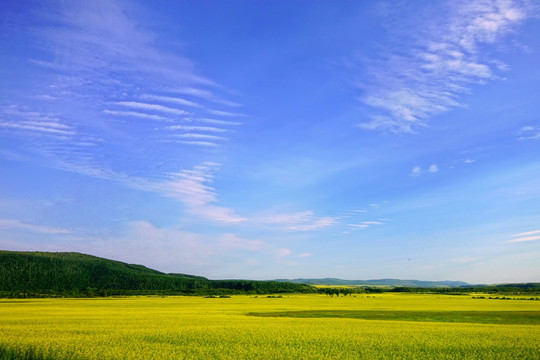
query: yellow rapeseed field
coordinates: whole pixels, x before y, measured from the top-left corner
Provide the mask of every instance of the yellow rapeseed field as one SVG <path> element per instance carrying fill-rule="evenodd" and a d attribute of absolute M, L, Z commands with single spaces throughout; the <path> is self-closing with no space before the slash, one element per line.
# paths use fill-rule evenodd
<path fill-rule="evenodd" d="M 42 358 L 65 359 L 331 359 L 540 359 L 540 325 L 499 324 L 386 320 L 369 320 L 345 318 L 248 317 L 249 312 L 319 311 L 326 310 L 427 311 L 485 311 L 518 311 L 538 316 L 540 301 L 474 299 L 470 296 L 419 295 L 414 294 L 380 294 L 369 296 L 330 297 L 323 295 L 292 295 L 279 298 L 236 296 L 228 298 L 176 297 L 147 297 L 72 299 L 0 299 L 0 347 L 24 353 L 31 349 Z"/>

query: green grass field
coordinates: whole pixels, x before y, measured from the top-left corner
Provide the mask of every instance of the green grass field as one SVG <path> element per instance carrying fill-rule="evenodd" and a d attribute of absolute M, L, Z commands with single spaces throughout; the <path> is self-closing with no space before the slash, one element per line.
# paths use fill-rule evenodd
<path fill-rule="evenodd" d="M 332 359 L 540 359 L 540 301 L 474 299 L 470 296 L 457 296 L 402 294 L 380 294 L 372 296 L 331 297 L 322 295 L 294 295 L 277 298 L 242 296 L 226 298 L 180 297 L 131 297 L 125 298 L 0 300 L 0 358 L 11 359 Z"/>

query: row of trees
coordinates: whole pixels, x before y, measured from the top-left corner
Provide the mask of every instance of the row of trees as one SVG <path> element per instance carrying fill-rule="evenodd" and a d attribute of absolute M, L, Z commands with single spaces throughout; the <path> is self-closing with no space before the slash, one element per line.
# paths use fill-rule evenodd
<path fill-rule="evenodd" d="M 477 293 L 495 295 L 522 295 L 527 296 L 540 294 L 540 288 L 536 283 L 533 284 L 525 284 L 521 285 L 517 284 L 509 285 L 487 286 L 440 288 L 412 287 L 395 287 L 391 288 L 385 287 L 331 287 L 319 288 L 317 292 L 331 296 L 345 296 L 353 294 L 368 294 L 388 292 L 403 293 L 423 293 L 451 295 L 468 295 L 472 293 Z"/>

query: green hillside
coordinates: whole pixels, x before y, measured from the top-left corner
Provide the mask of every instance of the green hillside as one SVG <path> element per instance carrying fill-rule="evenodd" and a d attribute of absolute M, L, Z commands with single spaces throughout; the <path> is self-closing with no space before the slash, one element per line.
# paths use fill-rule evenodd
<path fill-rule="evenodd" d="M 5 296 L 97 296 L 143 294 L 210 294 L 255 293 L 310 292 L 314 290 L 308 285 L 265 281 L 237 280 L 210 280 L 204 277 L 181 274 L 167 274 L 139 265 L 134 265 L 79 253 L 61 252 L 57 253 L 0 251 L 0 295 Z"/>

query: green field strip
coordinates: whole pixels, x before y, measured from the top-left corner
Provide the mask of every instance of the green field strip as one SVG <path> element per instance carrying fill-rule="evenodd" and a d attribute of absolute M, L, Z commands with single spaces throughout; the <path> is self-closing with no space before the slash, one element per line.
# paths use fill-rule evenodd
<path fill-rule="evenodd" d="M 308 311 L 261 312 L 251 312 L 246 315 L 250 316 L 267 317 L 315 318 L 344 318 L 369 320 L 410 321 L 425 322 L 441 322 L 464 323 L 497 324 L 540 325 L 540 311 L 398 311 L 376 310 L 310 310 Z"/>

